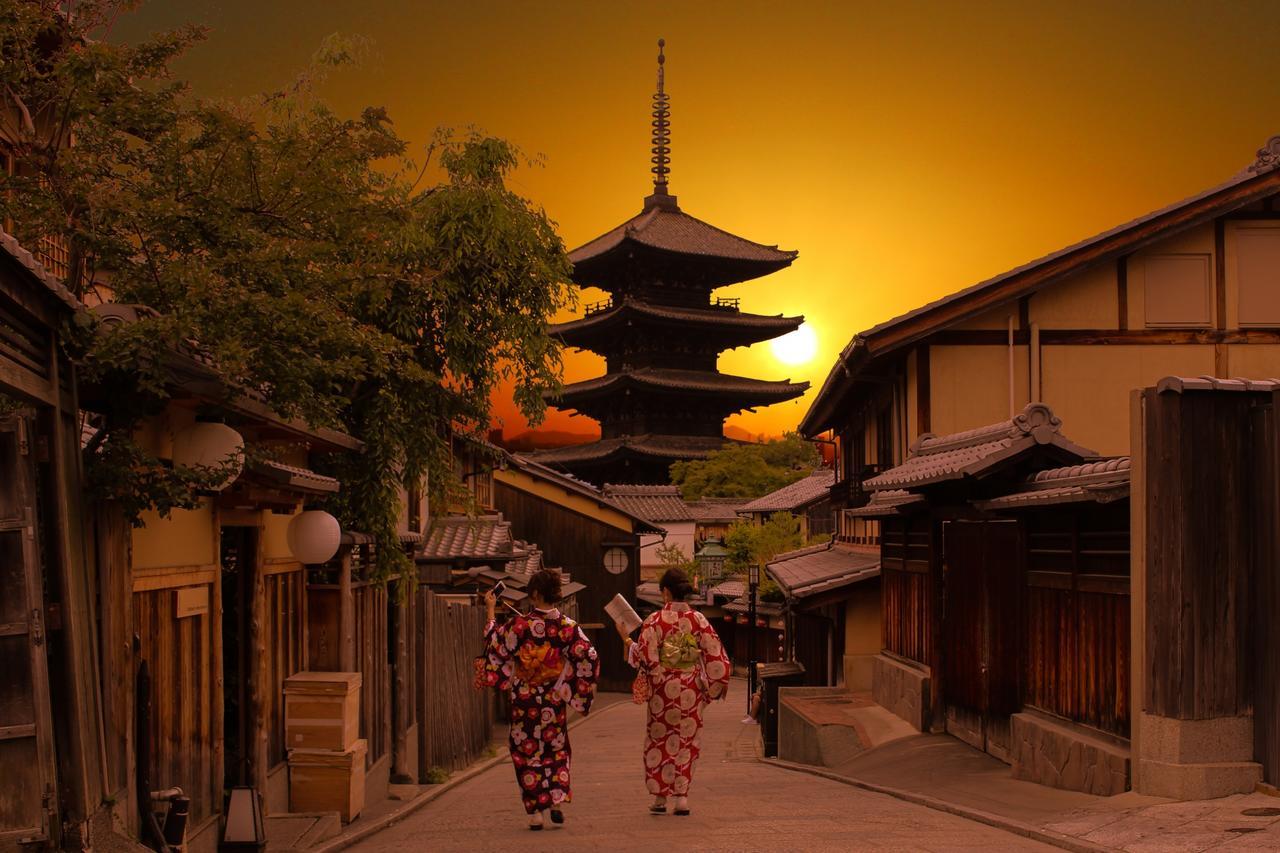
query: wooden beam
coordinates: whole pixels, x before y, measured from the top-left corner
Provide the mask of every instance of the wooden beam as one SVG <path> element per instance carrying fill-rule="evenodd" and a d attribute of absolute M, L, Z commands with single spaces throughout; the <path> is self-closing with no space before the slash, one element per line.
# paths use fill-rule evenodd
<path fill-rule="evenodd" d="M 340 550 L 339 595 L 339 668 L 341 672 L 353 672 L 358 670 L 355 641 L 355 619 L 352 574 L 351 546 L 342 546 Z"/>
<path fill-rule="evenodd" d="M 917 358 L 916 362 L 917 374 L 917 430 L 920 435 L 931 431 L 931 400 L 929 354 L 929 345 L 923 345 L 917 348 Z"/>
<path fill-rule="evenodd" d="M 1128 330 L 1128 307 L 1129 309 L 1127 267 L 1129 255 L 1121 255 L 1116 262 L 1117 302 L 1117 328 L 1121 330 Z"/>
<path fill-rule="evenodd" d="M 221 568 L 221 541 L 223 517 L 221 511 L 214 505 L 210 514 L 211 530 L 218 570 L 211 582 L 211 596 L 209 622 L 211 676 L 213 688 L 211 692 L 211 770 L 210 790 L 223 791 L 226 777 L 225 756 L 225 669 L 223 643 L 223 586 Z M 217 797 L 215 811 L 222 811 L 221 797 Z"/>
<path fill-rule="evenodd" d="M 1214 223 L 1214 245 L 1215 267 L 1214 282 L 1216 310 L 1215 327 L 1220 330 L 1227 329 L 1226 320 L 1227 304 L 1226 293 L 1225 224 L 1223 218 L 1217 218 Z"/>
<path fill-rule="evenodd" d="M 245 567 L 251 572 L 248 586 L 249 612 L 246 662 L 248 694 L 247 735 L 244 747 L 249 760 L 251 785 L 262 794 L 265 815 L 268 780 L 268 720 L 267 715 L 269 686 L 264 661 L 267 643 L 265 586 L 262 568 L 265 558 L 265 537 L 261 528 L 255 528 L 255 546 L 251 564 Z"/>
<path fill-rule="evenodd" d="M 1203 345 L 1226 344 L 1280 344 L 1280 330 L 1258 329 L 1225 330 L 1213 329 L 1040 329 L 1039 334 L 1041 345 L 1151 345 L 1190 344 Z M 940 332 L 928 338 L 930 345 L 944 346 L 1008 346 L 1008 333 L 1004 330 L 991 330 L 951 331 Z M 1015 330 L 1014 339 L 1015 345 L 1027 345 L 1030 341 L 1030 334 Z"/>

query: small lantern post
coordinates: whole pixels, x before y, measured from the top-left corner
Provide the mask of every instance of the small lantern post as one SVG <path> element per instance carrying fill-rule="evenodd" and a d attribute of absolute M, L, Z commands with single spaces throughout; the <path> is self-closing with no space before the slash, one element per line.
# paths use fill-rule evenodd
<path fill-rule="evenodd" d="M 748 681 L 748 715 L 750 715 L 751 699 L 755 694 L 757 678 L 756 645 L 755 640 L 758 629 L 757 622 L 757 595 L 760 578 L 760 565 L 754 562 L 749 566 L 748 655 L 749 662 Z"/>

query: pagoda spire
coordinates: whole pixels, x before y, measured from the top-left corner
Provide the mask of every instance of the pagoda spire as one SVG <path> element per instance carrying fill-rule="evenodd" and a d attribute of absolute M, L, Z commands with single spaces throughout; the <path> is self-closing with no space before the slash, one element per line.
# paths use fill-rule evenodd
<path fill-rule="evenodd" d="M 676 198 L 668 193 L 668 177 L 670 170 L 670 123 L 669 96 L 664 90 L 665 40 L 660 38 L 658 44 L 657 88 L 652 100 L 652 137 L 651 158 L 654 190 L 652 195 L 646 198 L 644 206 L 646 210 L 655 207 L 670 209 L 677 209 Z"/>

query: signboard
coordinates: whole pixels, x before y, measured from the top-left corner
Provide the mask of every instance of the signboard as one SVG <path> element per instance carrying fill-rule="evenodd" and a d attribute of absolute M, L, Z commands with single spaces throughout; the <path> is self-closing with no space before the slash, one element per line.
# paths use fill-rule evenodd
<path fill-rule="evenodd" d="M 209 610 L 209 587 L 205 585 L 197 586 L 183 587 L 176 590 L 176 618 L 182 618 L 207 614 Z"/>

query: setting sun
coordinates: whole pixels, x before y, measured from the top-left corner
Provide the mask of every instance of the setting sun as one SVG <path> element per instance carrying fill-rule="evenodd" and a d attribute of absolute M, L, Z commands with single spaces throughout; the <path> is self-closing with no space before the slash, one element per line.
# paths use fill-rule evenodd
<path fill-rule="evenodd" d="M 773 353 L 776 359 L 786 365 L 801 365 L 809 362 L 816 356 L 818 344 L 817 337 L 811 326 L 806 323 L 789 333 L 770 342 Z"/>

